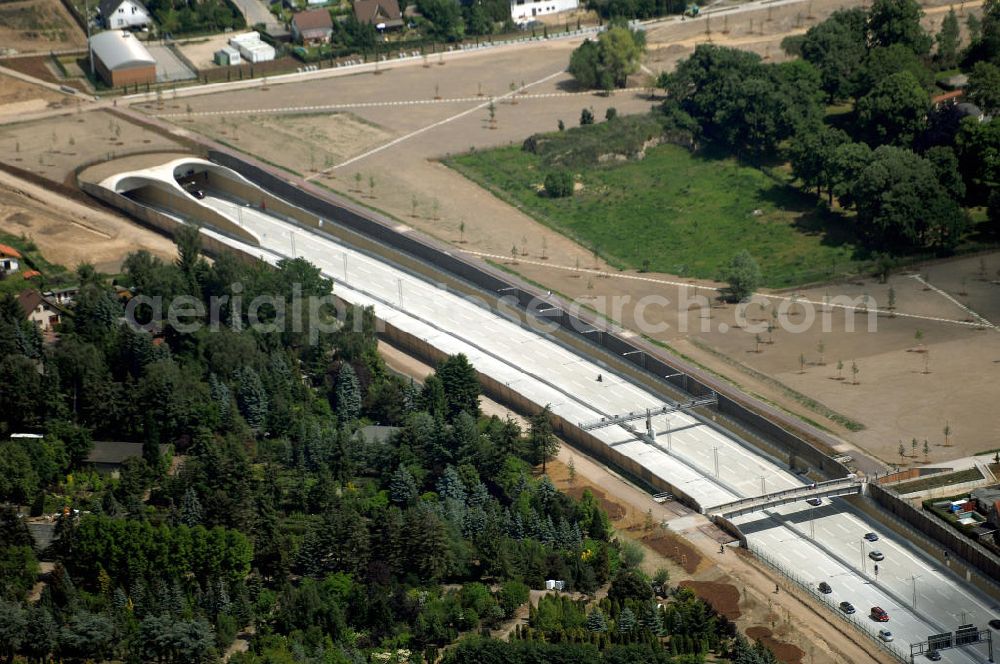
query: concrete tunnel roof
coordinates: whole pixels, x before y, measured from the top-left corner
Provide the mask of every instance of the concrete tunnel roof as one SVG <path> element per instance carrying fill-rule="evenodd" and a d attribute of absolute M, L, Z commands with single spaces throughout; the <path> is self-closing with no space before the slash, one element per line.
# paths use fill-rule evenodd
<path fill-rule="evenodd" d="M 259 187 L 236 172 L 207 160 L 195 157 L 181 157 L 149 168 L 123 172 L 107 177 L 98 185 L 120 195 L 144 187 L 153 187 L 185 198 L 203 207 L 211 213 L 217 212 L 199 200 L 177 182 L 177 178 L 186 175 L 188 171 L 201 172 L 209 171 L 219 176 L 260 191 Z M 259 238 L 251 231 L 244 229 L 241 230 L 259 242 Z"/>
<path fill-rule="evenodd" d="M 150 185 L 159 186 L 166 185 L 178 192 L 190 196 L 186 190 L 180 186 L 176 179 L 180 175 L 184 175 L 187 171 L 192 169 L 196 171 L 207 170 L 232 179 L 233 174 L 247 184 L 252 184 L 233 172 L 204 159 L 193 157 L 183 157 L 152 167 L 119 173 L 106 178 L 99 183 L 102 187 L 118 193 L 124 193 L 140 187 Z"/>

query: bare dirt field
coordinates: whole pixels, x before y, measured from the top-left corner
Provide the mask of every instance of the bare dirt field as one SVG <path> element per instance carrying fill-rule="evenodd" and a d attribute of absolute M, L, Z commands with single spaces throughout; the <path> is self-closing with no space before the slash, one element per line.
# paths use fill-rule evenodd
<path fill-rule="evenodd" d="M 824 611 L 813 606 L 812 601 L 759 566 L 753 558 L 730 546 L 720 553 L 716 529 L 702 517 L 671 503 L 657 505 L 650 497 L 571 448 L 564 446 L 560 451 L 558 460 L 548 463 L 548 473 L 559 490 L 582 493 L 584 488 L 609 497 L 624 510 L 624 517 L 612 521 L 619 537 L 636 541 L 645 551 L 643 567 L 650 574 L 660 567 L 670 572 L 670 584 L 688 587 L 754 638 L 760 638 L 775 652 L 781 662 L 795 663 L 807 660 L 819 664 L 888 661 L 888 656 L 828 618 Z M 647 510 L 651 511 L 656 526 L 649 532 L 643 526 Z M 570 481 L 568 465 L 571 458 L 575 471 L 574 479 Z M 774 593 L 776 580 L 783 592 Z"/>
<path fill-rule="evenodd" d="M 51 90 L 31 84 L 13 77 L 0 74 L 0 116 L 13 116 L 33 111 L 65 105 L 67 97 Z"/>
<path fill-rule="evenodd" d="M 702 566 L 702 557 L 691 545 L 675 534 L 668 531 L 658 529 L 644 535 L 640 539 L 644 544 L 662 556 L 669 559 L 681 567 L 689 574 L 695 574 Z"/>
<path fill-rule="evenodd" d="M 227 45 L 230 35 L 223 34 L 207 37 L 203 39 L 191 40 L 179 45 L 181 51 L 196 68 L 203 69 L 211 68 L 215 66 L 214 57 L 215 52 Z"/>
<path fill-rule="evenodd" d="M 689 588 L 709 603 L 717 612 L 731 620 L 736 620 L 742 615 L 739 607 L 740 595 L 739 591 L 734 585 L 705 581 L 684 580 L 680 582 L 678 586 Z"/>
<path fill-rule="evenodd" d="M 292 171 L 307 173 L 330 167 L 345 159 L 384 143 L 394 137 L 392 133 L 351 113 L 317 113 L 313 114 L 258 114 L 224 116 L 194 116 L 192 120 L 183 122 L 185 128 L 236 148 L 267 157 L 272 163 Z"/>
<path fill-rule="evenodd" d="M 103 159 L 110 159 L 128 154 L 145 151 L 180 149 L 181 145 L 161 135 L 106 111 L 77 112 L 40 120 L 0 126 L 0 160 L 58 182 L 66 181 L 77 167 Z"/>
<path fill-rule="evenodd" d="M 145 249 L 167 260 L 172 260 L 176 255 L 175 247 L 170 239 L 138 225 L 124 217 L 92 208 L 52 194 L 39 187 L 0 171 L 0 229 L 8 233 L 27 236 L 34 240 L 42 254 L 51 262 L 64 265 L 72 269 L 82 262 L 89 262 L 102 272 L 114 274 L 120 271 L 121 262 L 129 252 Z"/>
<path fill-rule="evenodd" d="M 650 336 L 751 393 L 821 425 L 850 444 L 866 449 L 889 464 L 916 465 L 960 457 L 997 446 L 995 422 L 989 415 L 1000 370 L 1000 337 L 995 329 L 966 324 L 973 316 L 947 296 L 968 304 L 989 322 L 1000 319 L 1000 285 L 996 284 L 1000 253 L 936 263 L 922 271 L 940 293 L 907 274 L 893 275 L 885 285 L 872 278 L 801 290 L 799 305 L 780 299 L 763 300 L 765 306 L 751 305 L 741 320 L 732 305 L 688 306 L 686 302 L 715 295 L 710 284 L 663 275 L 608 271 L 594 273 L 540 258 L 538 248 L 530 247 L 528 256 L 519 258 L 515 266 L 509 258 L 496 257 L 496 261 L 632 329 L 645 329 Z M 826 297 L 873 298 L 879 308 L 887 308 L 889 287 L 896 296 L 895 318 L 888 311 L 870 318 L 868 313 L 823 308 Z M 768 333 L 767 322 L 784 301 L 788 311 L 785 324 Z M 865 427 L 854 432 L 829 416 L 836 413 Z M 897 453 L 899 441 L 905 442 L 906 456 L 901 460 Z M 949 446 L 944 446 L 944 425 L 950 426 Z M 911 439 L 919 440 L 919 452 L 913 455 Z M 819 403 L 814 408 L 806 406 L 806 396 Z M 928 440 L 929 455 L 923 453 L 923 440 Z M 857 385 L 851 366 L 858 366 Z"/>
<path fill-rule="evenodd" d="M 59 0 L 16 0 L 0 4 L 0 45 L 14 53 L 47 52 L 51 50 L 65 50 L 83 47 L 86 43 L 85 35 Z"/>
<path fill-rule="evenodd" d="M 384 130 L 388 136 L 381 145 L 392 144 L 383 150 L 357 146 L 355 154 L 346 154 L 319 182 L 398 217 L 407 224 L 448 241 L 461 241 L 460 226 L 465 223 L 468 248 L 507 253 L 513 243 L 543 243 L 560 255 L 588 255 L 574 243 L 506 205 L 435 160 L 448 154 L 522 141 L 529 133 L 553 130 L 561 119 L 568 125 L 577 124 L 582 108 L 591 107 L 598 118 L 612 105 L 622 114 L 648 110 L 652 104 L 641 90 L 620 91 L 608 97 L 576 89 L 565 69 L 574 42 L 541 43 L 519 50 L 500 50 L 428 66 L 390 66 L 379 75 L 359 74 L 307 82 L 271 85 L 268 90 L 252 89 L 193 97 L 159 109 L 154 102 L 136 107 L 173 122 L 186 130 L 203 122 L 238 121 L 244 113 L 262 114 L 279 109 L 314 115 L 321 111 L 314 106 L 327 106 L 329 113 L 348 112 Z M 310 167 L 310 152 L 303 150 L 293 154 L 271 138 L 258 142 L 239 133 L 238 148 L 274 163 L 290 164 L 296 172 L 307 173 Z M 302 123 L 295 140 L 308 142 L 309 123 Z M 507 98 L 512 82 L 519 91 L 523 82 L 526 86 L 513 103 Z M 495 128 L 490 127 L 488 106 L 491 96 L 495 99 Z M 325 170 L 322 156 L 312 165 Z"/>

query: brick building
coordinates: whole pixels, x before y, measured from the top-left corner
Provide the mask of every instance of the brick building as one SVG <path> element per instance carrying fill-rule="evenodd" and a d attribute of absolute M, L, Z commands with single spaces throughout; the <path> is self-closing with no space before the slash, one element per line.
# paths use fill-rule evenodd
<path fill-rule="evenodd" d="M 91 55 L 98 73 L 107 84 L 113 87 L 121 87 L 139 84 L 154 83 L 156 79 L 156 61 L 142 44 L 133 34 L 126 31 L 110 30 L 96 35 L 90 38 Z"/>

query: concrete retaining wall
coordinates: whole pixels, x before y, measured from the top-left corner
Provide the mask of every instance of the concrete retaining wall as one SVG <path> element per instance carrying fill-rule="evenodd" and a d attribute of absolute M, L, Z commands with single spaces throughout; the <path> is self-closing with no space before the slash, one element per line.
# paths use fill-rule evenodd
<path fill-rule="evenodd" d="M 946 549 L 955 553 L 982 572 L 986 577 L 995 580 L 1000 580 L 1000 557 L 958 531 L 940 519 L 910 505 L 907 501 L 891 490 L 874 483 L 869 483 L 869 496 L 882 508 L 900 519 Z"/>
<path fill-rule="evenodd" d="M 940 498 L 971 492 L 973 490 L 991 484 L 992 480 L 984 478 L 980 480 L 941 487 L 932 489 L 898 494 L 903 500 L 924 500 Z"/>
<path fill-rule="evenodd" d="M 119 209 L 146 225 L 172 236 L 180 223 L 164 214 L 122 195 L 95 184 L 81 181 L 79 185 L 82 190 L 95 198 Z M 231 247 L 209 236 L 202 234 L 202 245 L 206 253 L 217 255 L 226 252 L 234 252 Z M 223 227 L 232 227 L 234 236 L 250 244 L 257 245 L 256 240 L 243 231 L 212 211 L 197 205 L 198 212 L 210 213 L 203 216 L 208 217 L 213 214 L 219 217 Z M 260 260 L 256 257 L 247 257 L 256 260 Z M 221 227 L 219 232 L 226 232 Z M 243 256 L 243 252 L 236 252 Z"/>

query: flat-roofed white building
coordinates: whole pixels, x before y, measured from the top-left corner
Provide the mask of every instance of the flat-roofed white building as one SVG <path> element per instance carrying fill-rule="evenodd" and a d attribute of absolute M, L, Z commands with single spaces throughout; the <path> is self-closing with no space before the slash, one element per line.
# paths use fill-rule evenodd
<path fill-rule="evenodd" d="M 229 39 L 229 44 L 238 50 L 242 58 L 252 63 L 256 63 L 274 60 L 276 55 L 275 49 L 261 39 L 259 33 L 254 31 L 237 35 Z"/>
<path fill-rule="evenodd" d="M 578 0 L 511 0 L 510 8 L 512 20 L 516 23 L 522 24 L 531 21 L 534 17 L 577 9 L 579 5 Z"/>

